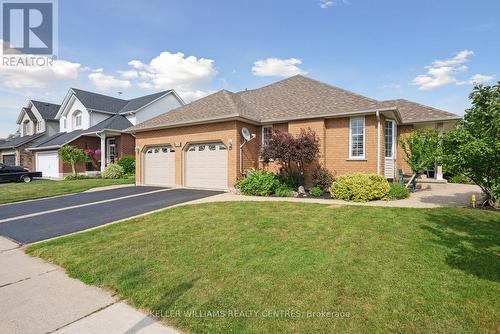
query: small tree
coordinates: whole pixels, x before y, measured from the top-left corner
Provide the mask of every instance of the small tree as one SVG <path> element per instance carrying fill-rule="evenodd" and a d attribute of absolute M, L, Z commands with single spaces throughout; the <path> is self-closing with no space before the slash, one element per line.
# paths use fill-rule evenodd
<path fill-rule="evenodd" d="M 410 185 L 412 181 L 428 167 L 436 165 L 440 159 L 440 138 L 436 130 L 431 128 L 427 128 L 425 129 L 412 131 L 409 135 L 401 137 L 399 141 L 403 152 L 403 158 L 412 170 L 413 174 L 406 187 Z"/>
<path fill-rule="evenodd" d="M 73 175 L 76 175 L 76 170 L 75 165 L 78 163 L 83 162 L 87 162 L 89 161 L 89 157 L 87 153 L 82 149 L 80 149 L 70 145 L 64 145 L 59 151 L 59 155 L 62 159 L 65 162 L 71 165 Z"/>
<path fill-rule="evenodd" d="M 491 207 L 498 208 L 500 199 L 500 82 L 492 86 L 477 85 L 469 97 L 472 103 L 472 107 L 466 110 L 464 118 L 455 129 L 446 134 L 443 139 L 444 151 L 444 164 L 447 170 L 453 173 L 462 174 L 468 177 L 483 190 Z"/>
<path fill-rule="evenodd" d="M 272 160 L 273 160 L 280 164 L 285 174 L 290 174 L 294 172 L 298 172 L 304 175 L 306 165 L 314 161 L 317 157 L 319 153 L 319 139 L 311 129 L 301 129 L 299 135 L 295 137 L 292 134 L 278 130 L 273 130 L 272 136 L 269 143 L 262 151 L 262 159 L 267 163 Z"/>

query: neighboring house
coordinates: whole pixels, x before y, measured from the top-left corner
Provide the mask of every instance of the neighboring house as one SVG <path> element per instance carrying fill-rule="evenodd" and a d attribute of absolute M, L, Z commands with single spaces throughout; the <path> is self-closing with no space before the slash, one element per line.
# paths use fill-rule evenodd
<path fill-rule="evenodd" d="M 33 161 L 33 169 L 42 172 L 45 177 L 61 178 L 70 173 L 72 168 L 60 159 L 58 151 L 64 144 L 72 145 L 85 150 L 89 152 L 93 159 L 87 163 L 75 166 L 78 173 L 94 172 L 103 171 L 107 164 L 116 162 L 123 156 L 135 154 L 135 140 L 133 136 L 127 133 L 123 133 L 123 130 L 137 123 L 166 112 L 185 104 L 173 89 L 129 100 L 126 100 L 72 88 L 68 92 L 55 117 L 58 122 L 59 133 L 49 137 L 28 149 L 36 155 Z"/>
<path fill-rule="evenodd" d="M 236 182 L 250 168 L 265 167 L 260 160 L 260 149 L 269 141 L 273 128 L 296 134 L 302 129 L 312 128 L 320 139 L 320 153 L 318 163 L 340 175 L 357 171 L 382 174 L 391 179 L 395 178 L 399 168 L 409 172 L 396 141 L 403 134 L 420 127 L 434 127 L 441 131 L 451 128 L 460 117 L 454 114 L 405 100 L 378 101 L 302 76 L 298 75 L 258 89 L 234 93 L 224 90 L 215 93 L 130 128 L 126 131 L 136 135 L 136 180 L 138 184 L 167 185 L 221 189 L 233 188 Z M 247 128 L 257 137 L 245 143 L 241 134 L 242 128 Z M 436 173 L 436 178 L 442 178 L 442 174 Z"/>
<path fill-rule="evenodd" d="M 20 165 L 28 168 L 32 168 L 33 155 L 27 148 L 40 142 L 55 134 L 59 131 L 59 122 L 55 119 L 60 106 L 55 104 L 33 100 L 29 100 L 27 106 L 22 108 L 17 120 L 20 134 L 18 137 L 11 138 L 0 144 L 0 148 L 1 162 L 10 165 Z"/>

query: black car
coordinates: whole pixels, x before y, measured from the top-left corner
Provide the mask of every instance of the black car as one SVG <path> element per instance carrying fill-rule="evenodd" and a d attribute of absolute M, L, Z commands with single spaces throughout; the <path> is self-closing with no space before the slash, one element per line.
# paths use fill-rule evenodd
<path fill-rule="evenodd" d="M 42 172 L 31 172 L 27 169 L 23 167 L 19 166 L 13 166 L 7 165 L 0 163 L 0 182 L 23 182 L 27 183 L 31 182 L 34 177 L 42 177 Z"/>

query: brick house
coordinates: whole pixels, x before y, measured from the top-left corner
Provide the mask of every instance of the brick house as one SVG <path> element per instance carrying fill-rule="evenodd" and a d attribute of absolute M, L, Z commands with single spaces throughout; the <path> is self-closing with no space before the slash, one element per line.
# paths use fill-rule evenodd
<path fill-rule="evenodd" d="M 317 162 L 339 175 L 359 171 L 384 175 L 389 179 L 394 179 L 399 169 L 410 172 L 403 161 L 401 151 L 397 144 L 399 137 L 416 128 L 433 127 L 442 132 L 452 128 L 460 117 L 451 113 L 405 100 L 378 101 L 299 75 L 260 88 L 236 93 L 223 90 L 131 127 L 126 132 L 136 135 L 136 182 L 140 184 L 229 189 L 251 168 L 270 168 L 263 165 L 259 157 L 261 148 L 269 139 L 274 128 L 296 134 L 307 128 L 313 129 L 320 139 L 320 154 Z M 247 128 L 255 138 L 246 142 L 242 136 L 242 128 Z M 443 176 L 438 167 L 434 177 L 439 179 Z"/>
<path fill-rule="evenodd" d="M 22 108 L 17 119 L 17 123 L 19 126 L 19 136 L 0 143 L 0 162 L 9 165 L 19 165 L 28 168 L 32 167 L 33 153 L 26 149 L 38 143 L 42 142 L 59 131 L 59 122 L 55 119 L 60 106 L 56 104 L 33 100 L 29 100 L 26 106 Z"/>
<path fill-rule="evenodd" d="M 132 135 L 123 131 L 125 129 L 177 107 L 185 104 L 173 89 L 129 100 L 122 99 L 77 89 L 72 87 L 68 92 L 55 117 L 59 132 L 29 147 L 28 150 L 33 153 L 32 169 L 42 172 L 44 177 L 61 178 L 71 173 L 71 166 L 63 162 L 59 157 L 59 149 L 65 145 L 71 145 L 88 151 L 92 157 L 92 161 L 75 166 L 77 173 L 93 173 L 102 172 L 107 164 L 117 162 L 121 157 L 135 154 L 135 139 Z"/>

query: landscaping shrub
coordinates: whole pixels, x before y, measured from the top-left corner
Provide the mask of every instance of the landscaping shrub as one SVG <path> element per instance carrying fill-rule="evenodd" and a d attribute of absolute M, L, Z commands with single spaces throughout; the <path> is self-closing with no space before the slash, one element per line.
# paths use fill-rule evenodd
<path fill-rule="evenodd" d="M 291 197 L 293 194 L 293 189 L 287 185 L 285 184 L 280 184 L 280 185 L 276 187 L 274 194 L 275 195 L 279 197 Z"/>
<path fill-rule="evenodd" d="M 131 155 L 127 156 L 125 156 L 120 159 L 119 158 L 118 165 L 122 166 L 125 174 L 135 174 L 135 156 Z"/>
<path fill-rule="evenodd" d="M 324 191 L 328 190 L 331 186 L 335 179 L 334 174 L 327 169 L 320 165 L 318 165 L 313 172 L 312 179 L 313 185 L 318 187 L 323 191 Z"/>
<path fill-rule="evenodd" d="M 358 202 L 363 202 L 385 198 L 388 194 L 390 190 L 389 184 L 385 177 L 377 174 L 354 173 L 352 174 L 339 176 L 336 181 L 332 185 L 330 190 L 332 198 Z"/>
<path fill-rule="evenodd" d="M 108 179 L 116 179 L 123 178 L 124 176 L 124 171 L 123 167 L 117 164 L 109 164 L 105 169 L 103 173 L 102 172 L 102 177 Z"/>
<path fill-rule="evenodd" d="M 309 192 L 310 195 L 314 197 L 321 197 L 323 194 L 323 190 L 318 186 L 314 186 L 316 187 L 311 188 Z"/>
<path fill-rule="evenodd" d="M 67 181 L 76 180 L 80 180 L 91 179 L 98 178 L 92 176 L 81 174 L 83 175 L 68 175 L 63 179 Z"/>
<path fill-rule="evenodd" d="M 450 183 L 469 184 L 474 184 L 474 182 L 468 177 L 464 175 L 460 174 L 459 175 L 455 175 L 448 179 L 448 180 Z"/>
<path fill-rule="evenodd" d="M 387 196 L 388 201 L 389 200 L 395 200 L 408 198 L 410 196 L 410 192 L 404 185 L 395 183 L 390 183 L 390 190 Z"/>
<path fill-rule="evenodd" d="M 300 172 L 296 171 L 293 171 L 289 172 L 284 172 L 280 174 L 277 175 L 278 179 L 281 183 L 286 185 L 290 188 L 295 189 L 297 189 L 299 186 L 304 185 L 305 181 L 304 174 Z"/>
<path fill-rule="evenodd" d="M 268 196 L 274 193 L 276 189 L 280 184 L 280 182 L 275 174 L 262 170 L 255 170 L 250 172 L 246 178 L 242 179 L 237 182 L 236 187 L 240 189 L 241 193 L 245 195 Z"/>

